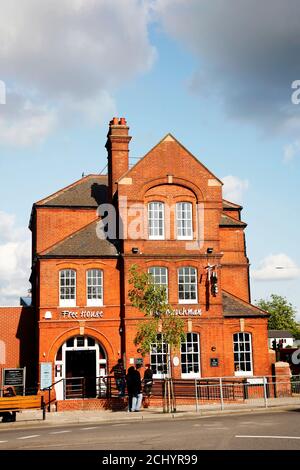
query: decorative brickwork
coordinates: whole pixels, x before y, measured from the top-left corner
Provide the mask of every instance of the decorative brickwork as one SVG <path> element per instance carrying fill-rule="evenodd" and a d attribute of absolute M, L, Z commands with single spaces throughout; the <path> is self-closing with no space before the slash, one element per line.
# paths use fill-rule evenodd
<path fill-rule="evenodd" d="M 33 307 L 27 317 L 36 322 L 31 325 L 32 336 L 28 339 L 29 323 L 24 322 L 25 315 L 22 309 L 0 309 L 1 321 L 1 340 L 7 344 L 7 357 L 4 364 L 15 365 L 26 357 L 25 348 L 38 349 L 38 362 L 33 354 L 32 369 L 38 371 L 42 362 L 50 362 L 53 367 L 53 382 L 61 378 L 71 379 L 75 373 L 86 373 L 79 366 L 95 360 L 95 367 L 88 372 L 94 376 L 107 375 L 119 358 L 123 358 L 126 369 L 141 357 L 133 341 L 138 323 L 143 320 L 143 315 L 131 306 L 128 298 L 129 282 L 129 268 L 134 264 L 145 271 L 152 267 L 165 267 L 168 271 L 168 301 L 184 319 L 187 331 L 199 334 L 199 377 L 214 377 L 238 375 L 232 335 L 243 332 L 251 336 L 251 375 L 271 375 L 268 347 L 267 326 L 268 314 L 250 305 L 249 278 L 249 263 L 245 246 L 245 224 L 241 219 L 241 206 L 222 199 L 222 182 L 170 134 L 149 151 L 132 169 L 128 168 L 129 128 L 124 118 L 114 118 L 110 123 L 106 147 L 108 152 L 108 175 L 89 175 L 52 195 L 34 204 L 30 224 L 33 237 L 32 291 Z M 97 206 L 113 201 L 116 214 L 116 240 L 98 240 L 97 223 L 100 219 L 96 211 Z M 149 203 L 155 201 L 164 204 L 164 238 L 150 239 L 148 235 L 147 207 Z M 179 270 L 186 267 L 196 270 L 197 299 L 192 303 L 180 301 L 178 282 Z M 58 410 L 71 409 L 101 408 L 124 405 L 123 401 L 98 399 L 61 401 L 58 395 Z M 191 239 L 179 239 L 176 203 L 188 203 L 191 208 L 191 225 L 193 233 Z M 87 274 L 89 270 L 102 271 L 101 301 L 88 304 Z M 74 278 L 72 304 L 61 298 L 60 271 L 72 271 Z M 171 353 L 180 360 L 171 361 L 173 378 L 182 378 L 181 351 Z M 81 347 L 79 338 L 76 348 L 68 346 L 74 337 L 89 338 L 89 346 Z M 210 278 L 212 271 L 217 282 L 217 289 L 213 290 Z M 143 212 L 138 225 L 136 219 L 139 211 Z M 23 346 L 24 357 L 20 350 L 21 337 Z M 137 229 L 132 237 L 132 226 Z M 89 290 L 95 293 L 99 286 Z"/>

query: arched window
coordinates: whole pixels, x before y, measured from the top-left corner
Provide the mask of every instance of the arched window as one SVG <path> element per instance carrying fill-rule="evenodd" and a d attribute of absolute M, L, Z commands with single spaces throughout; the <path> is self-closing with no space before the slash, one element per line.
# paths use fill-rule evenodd
<path fill-rule="evenodd" d="M 193 234 L 192 211 L 192 203 L 188 202 L 180 202 L 176 204 L 176 219 L 177 239 L 182 240 L 189 240 L 193 239 Z"/>
<path fill-rule="evenodd" d="M 59 272 L 59 305 L 63 307 L 72 307 L 76 306 L 76 271 L 71 269 L 66 269 Z"/>
<path fill-rule="evenodd" d="M 164 204 L 161 202 L 150 202 L 148 205 L 148 233 L 149 239 L 165 239 L 164 222 Z"/>
<path fill-rule="evenodd" d="M 87 306 L 103 306 L 103 271 L 98 269 L 91 269 L 87 271 L 86 279 L 87 293 Z"/>
<path fill-rule="evenodd" d="M 153 376 L 156 378 L 163 378 L 169 376 L 169 345 L 163 341 L 163 338 L 161 334 L 157 334 L 157 342 L 151 344 L 150 354 L 150 358 L 151 368 L 153 371 Z"/>
<path fill-rule="evenodd" d="M 158 286 L 165 287 L 166 291 L 166 300 L 168 300 L 168 269 L 164 267 L 156 266 L 152 267 L 151 266 L 148 270 L 149 274 L 151 274 L 153 282 L 153 284 Z"/>
<path fill-rule="evenodd" d="M 252 353 L 252 349 L 251 334 L 243 332 L 233 334 L 234 358 L 234 367 L 235 375 L 238 376 L 253 375 Z"/>
<path fill-rule="evenodd" d="M 197 303 L 197 269 L 192 267 L 183 267 L 178 270 L 178 284 L 179 300 L 178 298 L 179 303 L 183 303 L 190 304 Z"/>
<path fill-rule="evenodd" d="M 185 342 L 181 342 L 181 372 L 182 378 L 200 378 L 200 349 L 199 334 L 195 333 L 187 333 Z"/>

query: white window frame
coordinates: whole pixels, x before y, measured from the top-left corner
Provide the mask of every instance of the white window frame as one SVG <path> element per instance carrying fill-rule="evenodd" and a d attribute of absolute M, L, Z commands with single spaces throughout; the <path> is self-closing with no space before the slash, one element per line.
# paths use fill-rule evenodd
<path fill-rule="evenodd" d="M 193 240 L 193 206 L 191 202 L 187 201 L 184 201 L 176 203 L 176 238 L 179 240 Z"/>
<path fill-rule="evenodd" d="M 191 266 L 186 266 L 178 269 L 178 303 L 181 304 L 197 304 L 198 302 L 198 274 L 197 269 Z M 195 283 L 183 283 L 183 285 L 195 285 L 195 290 L 196 298 L 194 299 L 180 299 L 180 291 L 179 287 L 180 285 L 179 281 L 180 277 L 180 271 L 183 270 L 189 270 L 188 274 L 183 273 L 184 278 L 185 278 L 187 274 L 190 278 L 192 275 L 190 270 L 194 270 L 195 272 L 195 279 L 196 279 Z M 192 290 L 189 291 L 192 292 Z"/>
<path fill-rule="evenodd" d="M 165 239 L 165 206 L 163 202 L 159 201 L 152 201 L 148 203 L 148 238 L 151 240 L 161 240 Z M 159 226 L 160 220 L 162 220 L 162 227 Z M 161 219 L 157 214 L 162 214 Z M 160 235 L 160 228 L 162 228 L 162 232 Z M 158 227 L 153 227 L 155 223 Z"/>
<path fill-rule="evenodd" d="M 57 355 L 56 353 L 55 366 L 55 383 L 56 398 L 60 400 L 65 400 L 64 380 L 60 380 L 66 378 L 66 360 L 68 351 L 87 350 L 95 350 L 96 356 L 96 367 L 95 371 L 96 383 L 96 391 L 97 395 L 106 390 L 107 362 L 107 353 L 103 345 L 94 338 L 89 336 L 84 336 L 84 342 L 82 346 L 77 346 L 78 338 L 83 335 L 77 335 L 67 339 L 59 349 L 61 349 L 61 359 L 57 359 Z M 73 343 L 71 346 L 67 346 L 67 342 L 73 338 Z M 95 340 L 92 346 L 88 344 L 89 339 Z"/>
<path fill-rule="evenodd" d="M 150 360 L 151 368 L 153 371 L 153 378 L 161 379 L 162 378 L 168 378 L 170 375 L 170 349 L 169 345 L 163 341 L 158 341 L 151 344 L 150 353 Z M 165 364 L 166 368 L 165 372 L 163 371 L 157 372 L 157 370 L 161 364 Z M 161 334 L 157 334 L 157 338 L 161 337 Z M 163 358 L 161 362 L 156 359 Z M 162 351 L 157 350 L 162 347 Z M 155 357 L 155 361 L 153 360 Z"/>
<path fill-rule="evenodd" d="M 103 294 L 104 294 L 103 290 L 103 286 L 104 284 L 103 279 L 104 275 L 103 274 L 103 270 L 96 268 L 91 268 L 86 271 L 86 305 L 89 306 L 103 306 Z M 100 284 L 90 285 L 89 284 L 89 273 L 91 272 L 95 272 L 100 273 Z M 97 290 L 99 289 L 101 293 L 101 297 L 99 298 L 89 298 L 89 287 L 96 288 Z M 91 280 L 96 278 L 97 277 L 92 276 Z"/>
<path fill-rule="evenodd" d="M 201 377 L 201 373 L 200 350 L 200 335 L 194 332 L 186 333 L 186 338 L 185 342 L 181 342 L 181 348 L 180 352 L 181 356 L 181 377 L 184 379 L 193 379 Z M 194 372 L 194 370 L 190 372 L 183 372 L 183 366 L 185 365 L 189 366 L 189 364 L 191 365 L 193 370 L 195 365 L 199 366 L 198 367 L 198 372 Z M 192 361 L 189 360 L 189 355 L 193 356 L 192 357 Z M 195 356 L 198 358 L 195 361 Z M 185 351 L 181 350 L 185 348 Z M 188 341 L 189 337 L 191 339 Z M 197 346 L 195 349 L 195 345 Z M 190 348 L 190 350 L 187 349 Z M 194 350 L 197 349 L 197 351 Z"/>
<path fill-rule="evenodd" d="M 253 376 L 253 365 L 252 342 L 252 337 L 251 333 L 245 332 L 239 332 L 233 333 L 233 343 L 234 365 L 234 375 L 239 377 L 246 376 Z M 248 370 L 242 370 L 241 364 L 245 364 L 250 362 L 251 369 L 247 371 Z M 246 361 L 245 356 L 243 360 L 241 360 L 241 356 L 246 354 L 250 354 L 250 361 Z M 239 355 L 239 359 L 237 362 L 235 359 L 235 354 Z M 240 340 L 239 336 L 241 333 L 243 336 L 243 340 Z M 250 349 L 246 350 L 246 347 L 247 343 Z M 235 370 L 238 365 L 241 370 Z M 237 350 L 235 350 L 235 345 L 238 345 Z M 246 334 L 249 339 L 245 340 Z M 235 341 L 235 337 L 237 334 L 237 341 Z"/>
<path fill-rule="evenodd" d="M 152 266 L 148 268 L 148 273 L 151 274 L 153 280 L 153 284 L 158 286 L 165 287 L 166 289 L 166 302 L 168 302 L 168 268 L 167 268 L 163 266 Z M 166 279 L 166 283 L 158 282 L 155 281 L 159 279 L 161 282 L 161 280 L 164 275 Z M 151 271 L 152 270 L 158 271 L 153 274 Z M 165 274 L 162 274 L 162 270 L 165 270 Z"/>
<path fill-rule="evenodd" d="M 67 268 L 59 271 L 59 306 L 62 307 L 75 307 L 76 305 L 76 297 L 77 291 L 76 286 L 77 282 L 76 270 Z M 67 278 L 72 279 L 74 279 L 74 285 L 65 286 L 67 285 L 62 286 L 62 282 L 61 275 L 64 272 L 74 273 L 74 276 L 70 276 Z M 74 287 L 74 298 L 70 298 L 68 299 L 62 298 L 62 289 L 66 289 L 67 287 L 72 288 L 70 287 Z"/>

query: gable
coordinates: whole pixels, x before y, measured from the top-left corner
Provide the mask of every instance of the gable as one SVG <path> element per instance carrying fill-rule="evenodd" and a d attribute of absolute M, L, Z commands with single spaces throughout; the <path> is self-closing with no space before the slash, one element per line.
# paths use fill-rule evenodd
<path fill-rule="evenodd" d="M 163 184 L 172 184 L 172 183 L 190 188 L 198 196 L 198 200 L 217 200 L 221 202 L 221 198 L 222 182 L 203 164 L 177 140 L 170 134 L 168 134 L 126 173 L 119 179 L 118 184 L 119 194 L 128 194 L 133 193 L 133 187 L 136 194 L 141 198 L 146 191 L 153 187 Z"/>

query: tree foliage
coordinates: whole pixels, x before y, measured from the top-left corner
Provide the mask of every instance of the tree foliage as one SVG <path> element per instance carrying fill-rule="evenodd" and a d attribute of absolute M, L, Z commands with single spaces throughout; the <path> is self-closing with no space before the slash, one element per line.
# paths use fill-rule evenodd
<path fill-rule="evenodd" d="M 134 339 L 134 344 L 139 347 L 140 352 L 144 356 L 150 352 L 151 344 L 157 342 L 157 336 L 160 332 L 162 338 L 165 343 L 169 344 L 171 348 L 179 346 L 181 340 L 185 338 L 184 331 L 184 321 L 174 313 L 174 309 L 168 304 L 166 287 L 154 285 L 151 274 L 139 271 L 136 265 L 132 265 L 129 271 L 130 275 L 129 283 L 132 287 L 129 292 L 129 298 L 133 306 L 143 313 L 146 318 L 139 323 L 136 335 Z"/>
<path fill-rule="evenodd" d="M 286 298 L 275 294 L 271 294 L 270 300 L 261 299 L 255 304 L 260 308 L 270 313 L 270 316 L 268 322 L 268 329 L 281 330 L 286 330 L 291 332 L 296 338 L 300 338 L 300 327 L 296 320 L 296 310 L 292 304 L 288 302 Z"/>

